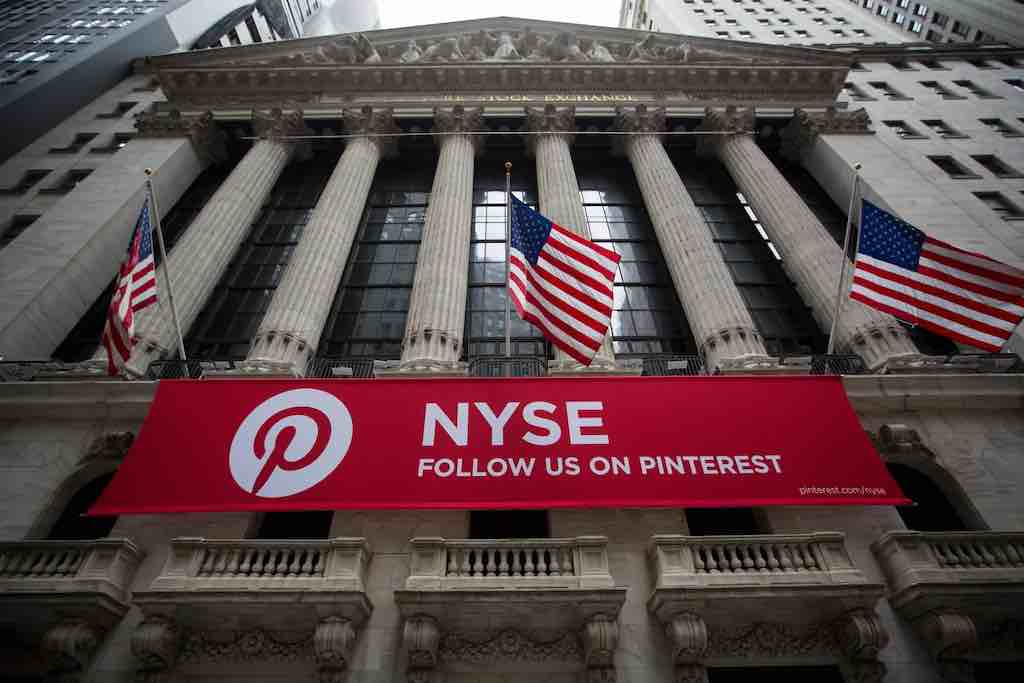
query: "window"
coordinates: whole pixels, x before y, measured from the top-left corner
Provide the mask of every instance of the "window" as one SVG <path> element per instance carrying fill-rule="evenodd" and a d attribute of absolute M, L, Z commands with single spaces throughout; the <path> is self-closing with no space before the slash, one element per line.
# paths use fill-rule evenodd
<path fill-rule="evenodd" d="M 39 215 L 15 215 L 6 228 L 0 235 L 0 249 L 2 249 L 12 242 L 16 238 L 27 228 L 38 219 Z"/>
<path fill-rule="evenodd" d="M 109 142 L 106 146 L 98 147 L 94 147 L 89 150 L 89 154 L 111 154 L 115 153 L 125 146 L 127 143 L 135 137 L 135 133 L 115 133 L 111 138 Z"/>
<path fill-rule="evenodd" d="M 60 147 L 50 148 L 49 153 L 78 153 L 88 143 L 97 137 L 97 133 L 78 133 L 67 147 Z"/>
<path fill-rule="evenodd" d="M 252 15 L 245 18 L 245 23 L 250 34 L 254 42 L 259 43 L 263 41 L 258 28 Z"/>
<path fill-rule="evenodd" d="M 121 118 L 139 103 L 137 102 L 119 102 L 112 111 L 99 114 L 95 117 L 98 119 L 116 119 Z"/>
<path fill-rule="evenodd" d="M 929 9 L 926 5 L 919 3 L 915 6 L 914 13 L 915 15 L 925 17 L 923 16 L 927 16 Z"/>
<path fill-rule="evenodd" d="M 854 101 L 874 101 L 874 99 L 870 96 L 859 86 L 851 82 L 845 82 L 842 90 Z"/>
<path fill-rule="evenodd" d="M 954 84 L 967 90 L 976 96 L 982 99 L 1002 99 L 1002 98 L 989 92 L 971 81 L 965 80 L 952 81 Z M 1022 92 L 1024 92 L 1024 88 L 1020 88 Z"/>
<path fill-rule="evenodd" d="M 1008 79 L 1003 81 L 1019 92 L 1024 93 L 1024 80 L 1018 79 Z"/>
<path fill-rule="evenodd" d="M 972 59 L 966 59 L 966 61 L 975 67 L 979 69 L 989 70 L 997 67 L 988 62 L 984 59 L 978 58 L 974 58 Z"/>
<path fill-rule="evenodd" d="M 954 21 L 951 32 L 959 37 L 966 38 L 971 30 L 969 26 L 959 21 Z"/>
<path fill-rule="evenodd" d="M 1022 177 L 1022 173 L 1011 167 L 994 155 L 970 155 L 974 160 L 993 174 L 998 177 L 1005 178 L 1018 178 Z"/>
<path fill-rule="evenodd" d="M 962 96 L 956 94 L 944 86 L 934 81 L 923 81 L 919 83 L 924 87 L 933 91 L 933 93 L 939 95 L 944 99 L 967 99 Z"/>
<path fill-rule="evenodd" d="M 475 539 L 551 538 L 548 510 L 485 510 L 483 511 L 470 511 L 469 516 L 469 538 Z"/>
<path fill-rule="evenodd" d="M 891 86 L 891 85 L 885 82 L 870 82 L 869 85 L 874 88 L 880 91 L 890 100 L 905 100 L 910 99 Z"/>
<path fill-rule="evenodd" d="M 915 33 L 920 33 L 924 25 L 918 21 L 914 20 L 909 22 L 907 26 L 907 31 Z"/>
<path fill-rule="evenodd" d="M 320 150 L 308 160 L 292 162 L 282 173 L 254 222 L 189 333 L 185 341 L 189 356 L 198 359 L 242 359 L 247 354 L 252 340 L 327 179 L 338 158 L 326 150 Z"/>
<path fill-rule="evenodd" d="M 378 168 L 359 234 L 354 244 L 319 347 L 324 357 L 370 357 L 378 359 L 396 359 L 400 357 L 416 263 L 429 197 L 430 185 L 436 158 L 433 148 L 424 140 L 422 148 L 412 146 L 396 160 L 382 162 Z M 470 264 L 470 288 L 475 282 L 495 286 L 504 284 L 504 259 L 499 262 L 487 260 L 496 256 L 484 249 L 484 261 Z M 504 303 L 501 299 L 502 328 L 494 334 L 503 338 Z M 504 225 L 502 221 L 500 245 L 504 245 Z M 451 330 L 450 334 L 462 334 L 462 330 Z"/>
<path fill-rule="evenodd" d="M 932 59 L 923 59 L 919 60 L 922 65 L 931 70 L 948 70 L 946 66 L 945 68 L 938 60 Z"/>
<path fill-rule="evenodd" d="M 1005 197 L 1002 193 L 996 192 L 975 192 L 974 195 L 993 211 L 998 214 L 1005 220 L 1024 220 L 1024 211 L 1018 206 Z"/>
<path fill-rule="evenodd" d="M 72 191 L 76 187 L 79 182 L 87 177 L 92 173 L 92 169 L 75 169 L 66 173 L 58 185 L 42 188 L 39 190 L 40 194 L 66 194 Z"/>
<path fill-rule="evenodd" d="M 4 188 L 0 188 L 0 195 L 23 195 L 51 172 L 51 169 L 37 169 L 35 170 L 30 170 L 24 173 L 18 183 L 12 186 Z"/>
<path fill-rule="evenodd" d="M 750 31 L 744 30 L 740 31 L 739 30 L 739 35 L 741 38 L 748 39 L 753 39 L 753 35 Z"/>
<path fill-rule="evenodd" d="M 979 122 L 987 126 L 993 131 L 998 133 L 1006 137 L 1020 137 L 1024 135 L 1021 131 L 1013 127 L 1001 119 L 995 118 L 991 118 L 987 119 L 979 119 Z"/>
<path fill-rule="evenodd" d="M 810 33 L 806 30 L 799 29 L 795 30 L 795 35 L 802 37 L 810 37 Z"/>
<path fill-rule="evenodd" d="M 922 120 L 923 124 L 928 127 L 942 138 L 962 139 L 968 137 L 951 127 L 942 120 L 932 119 L 927 120 Z"/>
<path fill-rule="evenodd" d="M 897 136 L 904 139 L 927 139 L 927 137 L 921 134 L 902 120 L 884 120 L 883 124 L 892 129 Z"/>
<path fill-rule="evenodd" d="M 972 172 L 963 166 L 951 156 L 945 155 L 927 156 L 929 160 L 945 172 L 950 178 L 957 179 L 969 179 L 980 178 L 980 176 Z"/>
<path fill-rule="evenodd" d="M 688 536 L 753 535 L 767 533 L 767 525 L 762 514 L 754 508 L 689 508 L 684 511 L 688 529 Z"/>
<path fill-rule="evenodd" d="M 964 531 L 968 528 L 947 496 L 928 476 L 916 469 L 909 466 L 895 463 L 887 463 L 886 467 L 903 492 L 915 502 L 915 506 L 899 506 L 895 508 L 908 529 L 916 531 Z"/>
<path fill-rule="evenodd" d="M 333 512 L 328 510 L 310 511 L 270 512 L 264 514 L 254 536 L 257 539 L 327 539 L 330 535 L 330 530 L 333 519 Z"/>
<path fill-rule="evenodd" d="M 931 23 L 936 26 L 940 27 L 945 27 L 949 19 L 947 15 L 939 12 L 935 12 L 931 19 Z"/>
<path fill-rule="evenodd" d="M 47 540 L 92 540 L 105 537 L 110 533 L 117 521 L 117 516 L 99 517 L 90 517 L 84 515 L 98 499 L 106 486 L 113 477 L 113 472 L 98 477 L 82 486 L 71 498 L 47 535 Z"/>

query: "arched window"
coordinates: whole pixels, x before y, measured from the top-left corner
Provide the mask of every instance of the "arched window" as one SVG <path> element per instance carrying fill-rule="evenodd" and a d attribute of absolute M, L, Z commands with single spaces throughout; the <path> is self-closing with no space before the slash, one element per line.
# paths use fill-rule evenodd
<path fill-rule="evenodd" d="M 928 476 L 916 469 L 907 465 L 888 463 L 887 468 L 906 496 L 915 502 L 915 506 L 901 506 L 896 509 L 908 529 L 919 531 L 962 531 L 970 528 L 942 490 Z"/>
<path fill-rule="evenodd" d="M 92 479 L 84 485 L 71 497 L 46 538 L 50 540 L 91 540 L 108 536 L 117 521 L 117 516 L 103 517 L 87 517 L 83 515 L 94 504 L 115 473 L 111 472 Z"/>

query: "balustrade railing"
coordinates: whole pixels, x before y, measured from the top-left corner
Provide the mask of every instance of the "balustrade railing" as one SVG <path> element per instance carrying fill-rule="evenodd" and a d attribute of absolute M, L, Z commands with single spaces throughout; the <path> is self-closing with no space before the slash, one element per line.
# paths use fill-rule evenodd
<path fill-rule="evenodd" d="M 538 356 L 483 356 L 470 359 L 469 364 L 469 375 L 479 377 L 539 377 L 547 375 L 547 366 L 546 359 Z"/>
<path fill-rule="evenodd" d="M 406 588 L 413 589 L 505 588 L 512 585 L 574 588 L 585 587 L 610 587 L 614 585 L 608 570 L 606 538 L 598 536 L 583 536 L 573 538 L 551 539 L 504 539 L 484 540 L 470 539 L 448 540 L 441 538 L 416 538 L 411 540 L 412 550 L 411 570 Z"/>
<path fill-rule="evenodd" d="M 162 573 L 154 580 L 151 591 L 172 587 L 179 588 L 183 579 L 192 590 L 249 590 L 253 582 L 271 581 L 275 586 L 286 587 L 293 580 L 303 590 L 316 590 L 318 586 L 350 586 L 352 590 L 361 590 L 370 553 L 363 538 L 337 538 L 322 540 L 211 540 L 200 538 L 179 538 L 172 541 L 170 553 Z"/>
<path fill-rule="evenodd" d="M 56 600 L 61 595 L 73 594 L 77 591 L 96 593 L 100 591 L 119 601 L 126 599 L 128 585 L 143 554 L 129 539 L 105 538 L 92 541 L 25 541 L 0 543 L 0 595 L 30 592 L 42 594 L 53 593 Z"/>
<path fill-rule="evenodd" d="M 845 546 L 843 534 L 834 532 L 818 532 L 806 534 L 791 534 L 720 536 L 657 535 L 652 537 L 650 551 L 658 585 L 662 587 L 711 587 L 752 582 L 761 583 L 777 580 L 789 585 L 795 581 L 816 584 L 849 583 L 864 582 L 863 577 L 853 564 Z"/>
<path fill-rule="evenodd" d="M 1024 568 L 1024 533 L 1016 537 L 997 537 L 979 536 L 937 538 L 929 539 L 928 543 L 940 567 L 959 568 L 1015 567 Z"/>
<path fill-rule="evenodd" d="M 41 546 L 20 544 L 0 545 L 0 578 L 66 577 L 75 575 L 79 571 L 90 548 L 88 543 L 62 544 L 54 544 Z"/>

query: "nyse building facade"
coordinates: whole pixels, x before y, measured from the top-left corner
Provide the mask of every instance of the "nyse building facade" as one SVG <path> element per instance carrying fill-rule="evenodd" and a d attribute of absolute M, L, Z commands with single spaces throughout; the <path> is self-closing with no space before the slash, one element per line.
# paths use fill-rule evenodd
<path fill-rule="evenodd" d="M 148 57 L 126 81 L 4 165 L 0 245 L 0 492 L 0 627 L 7 636 L 0 666 L 13 680 L 138 681 L 513 681 L 934 681 L 1007 680 L 1024 660 L 1024 508 L 1016 491 L 1024 482 L 1024 369 L 1015 354 L 979 354 L 845 298 L 835 322 L 848 209 L 865 197 L 941 239 L 1018 266 L 1024 256 L 1015 221 L 1024 217 L 1020 65 L 1024 49 L 966 44 L 820 49 L 498 18 Z M 749 400 L 698 408 L 671 394 L 671 412 L 714 412 L 705 429 L 728 433 L 781 409 L 772 382 L 799 375 L 836 376 L 873 450 L 914 506 L 799 504 L 703 507 L 553 505 L 536 509 L 266 509 L 84 516 L 122 466 L 164 379 L 202 383 L 280 380 L 284 389 L 316 380 L 344 397 L 351 383 L 387 381 L 397 407 L 405 391 L 437 397 L 431 436 L 460 446 L 453 388 L 552 380 L 577 403 L 573 382 L 641 383 L 677 374 L 752 387 Z M 589 368 L 563 355 L 512 311 L 506 349 L 506 179 L 514 195 L 556 223 L 619 254 L 611 329 Z M 139 313 L 127 378 L 108 379 L 99 342 L 116 272 L 146 192 L 149 168 L 169 254 L 159 276 L 160 303 Z M 861 71 L 914 63 L 956 71 L 976 62 L 991 64 L 956 101 L 980 121 L 987 146 L 956 151 L 927 148 L 927 174 L 909 144 L 950 138 L 932 124 L 945 110 L 923 101 L 882 121 L 859 104 L 910 91 L 894 82 L 859 86 Z M 822 474 L 839 468 L 815 436 L 837 428 L 809 405 L 788 432 L 809 447 Z M 781 455 L 716 455 L 714 475 L 782 473 Z M 651 473 L 710 474 L 702 459 L 649 452 L 636 462 Z M 38 151 L 58 138 L 80 142 L 56 181 Z M 182 432 L 211 432 L 229 398 L 181 421 Z M 143 113 L 94 133 L 96 116 L 130 100 Z M 461 476 L 463 463 L 450 453 L 419 468 L 426 486 L 439 471 Z M 559 448 L 596 430 L 577 405 Z M 179 359 L 167 290 L 172 289 L 188 360 Z M 193 474 L 225 470 L 226 455 L 210 451 Z M 481 411 L 497 446 L 503 418 Z M 509 471 L 471 463 L 465 476 Z M 811 485 L 799 495 L 840 495 Z M 374 418 L 387 427 L 386 401 Z"/>

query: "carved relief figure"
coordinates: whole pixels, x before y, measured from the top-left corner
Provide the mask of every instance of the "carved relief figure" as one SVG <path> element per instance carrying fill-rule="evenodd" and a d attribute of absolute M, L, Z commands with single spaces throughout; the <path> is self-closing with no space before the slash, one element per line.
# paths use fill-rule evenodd
<path fill-rule="evenodd" d="M 494 50 L 491 60 L 496 61 L 506 61 L 521 60 L 522 57 L 517 49 L 509 32 L 501 32 L 497 39 L 497 44 Z"/>
<path fill-rule="evenodd" d="M 447 38 L 430 44 L 424 52 L 422 57 L 422 61 L 431 62 L 464 61 L 465 57 L 460 48 L 458 39 L 454 38 Z"/>
<path fill-rule="evenodd" d="M 676 45 L 666 48 L 664 52 L 664 58 L 669 61 L 673 61 L 685 63 L 689 61 L 692 50 L 690 43 L 683 41 Z"/>
<path fill-rule="evenodd" d="M 609 50 L 596 40 L 592 40 L 585 54 L 589 60 L 597 62 L 616 62 L 615 58 Z"/>
<path fill-rule="evenodd" d="M 405 49 L 401 54 L 398 61 L 405 63 L 413 63 L 418 61 L 423 57 L 423 52 L 419 47 L 415 40 L 409 40 Z"/>
<path fill-rule="evenodd" d="M 625 61 L 634 62 L 641 62 L 652 61 L 656 59 L 657 53 L 655 46 L 654 47 L 655 38 L 654 34 L 648 34 L 645 38 L 637 42 L 631 47 Z"/>

